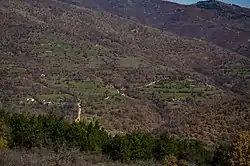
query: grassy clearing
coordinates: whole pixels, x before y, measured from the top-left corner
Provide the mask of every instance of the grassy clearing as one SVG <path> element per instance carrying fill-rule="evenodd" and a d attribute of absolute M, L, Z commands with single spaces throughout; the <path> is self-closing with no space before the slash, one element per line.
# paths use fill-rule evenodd
<path fill-rule="evenodd" d="M 95 56 L 91 56 L 93 57 L 88 57 L 87 59 L 88 63 L 86 65 L 87 69 L 88 68 L 94 69 L 100 66 L 100 65 L 104 65 L 106 60 L 108 60 L 108 58 L 103 56 L 104 57 Z"/>
<path fill-rule="evenodd" d="M 79 82 L 81 81 L 70 81 L 64 78 L 60 78 L 57 76 L 54 77 L 50 77 L 44 78 L 44 81 L 56 88 L 59 88 L 67 90 L 76 95 L 78 99 L 81 99 L 82 103 L 83 106 L 84 104 L 84 108 L 88 110 L 111 110 L 116 109 L 119 105 L 121 101 L 120 95 L 118 97 L 116 89 L 110 87 L 106 87 L 106 86 L 99 82 L 89 81 Z M 53 97 L 60 97 L 60 95 L 62 95 L 62 98 L 64 97 L 64 99 L 69 99 L 64 96 L 63 95 L 65 94 L 55 94 L 57 95 L 51 94 L 53 99 Z M 50 95 L 44 95 L 47 97 Z M 107 98 L 108 96 L 108 99 L 104 99 Z"/>
<path fill-rule="evenodd" d="M 185 79 L 181 80 L 171 80 L 163 82 L 158 83 L 151 87 L 145 88 L 143 90 L 148 92 L 152 94 L 156 98 L 168 101 L 185 101 L 189 99 L 199 99 L 214 93 L 216 93 L 217 89 L 213 86 L 195 82 L 196 81 Z"/>
<path fill-rule="evenodd" d="M 120 67 L 129 68 L 138 68 L 142 62 L 140 58 L 131 56 L 130 57 L 120 58 L 119 61 Z"/>
<path fill-rule="evenodd" d="M 109 55 L 110 53 L 110 49 L 100 45 L 90 44 L 86 44 L 83 40 L 82 43 L 74 43 L 73 41 L 61 39 L 50 34 L 46 34 L 45 37 L 38 39 L 33 39 L 34 45 L 34 53 L 41 57 L 49 57 L 60 56 L 64 56 L 85 57 L 83 58 L 91 57 L 95 57 L 100 56 L 104 57 Z"/>
<path fill-rule="evenodd" d="M 10 75 L 25 76 L 23 75 L 27 74 L 27 69 L 16 65 L 14 64 L 1 64 L 0 69 L 1 72 L 2 70 L 5 74 Z"/>
<path fill-rule="evenodd" d="M 72 58 L 77 62 L 83 62 L 86 68 L 95 68 L 110 62 L 113 55 L 112 51 L 108 48 L 97 44 L 92 44 L 84 42 L 86 41 L 81 41 L 81 43 L 77 43 L 73 41 L 61 39 L 52 35 L 51 36 L 47 35 L 45 37 L 38 39 L 34 39 L 33 43 L 35 43 L 32 49 L 33 49 L 33 54 L 37 57 L 43 58 L 44 59 L 49 58 L 49 62 L 52 66 L 53 62 L 50 58 L 54 58 L 57 63 L 55 64 L 59 63 L 57 59 L 55 58 L 61 57 L 68 59 Z M 67 62 L 67 66 L 68 65 L 72 62 Z M 75 64 L 70 64 L 73 65 Z"/>
<path fill-rule="evenodd" d="M 95 68 L 100 66 L 101 65 L 105 65 L 107 63 L 111 63 L 112 59 L 110 58 L 113 57 L 113 54 L 110 49 L 107 48 L 103 46 L 99 45 L 88 45 L 85 50 L 87 57 L 87 61 L 88 63 L 86 65 L 87 68 L 91 68 L 95 69 Z"/>
<path fill-rule="evenodd" d="M 230 69 L 225 71 L 225 74 L 230 76 L 231 77 L 236 77 L 245 78 L 249 78 L 250 76 L 250 68 L 246 66 L 241 66 L 243 65 L 239 63 L 237 64 L 232 65 Z"/>
<path fill-rule="evenodd" d="M 75 53 L 81 50 L 78 48 L 77 50 L 72 43 L 66 42 L 55 37 L 51 36 L 47 36 L 44 38 L 40 39 L 36 41 L 34 52 L 35 52 L 41 57 L 61 56 L 66 55 L 72 55 L 68 53 Z"/>
<path fill-rule="evenodd" d="M 240 63 L 234 63 L 236 64 L 232 64 L 228 66 L 224 66 L 220 69 L 218 73 L 217 73 L 220 78 L 225 80 L 229 83 L 233 83 L 234 81 L 238 81 L 244 79 L 249 79 L 250 77 L 250 66 L 245 65 Z"/>
<path fill-rule="evenodd" d="M 106 110 L 110 110 L 114 109 L 118 107 L 121 100 L 119 96 L 116 95 L 116 90 L 111 88 L 106 87 L 101 84 L 92 82 L 80 82 L 70 81 L 69 84 L 70 85 L 72 90 L 77 93 L 77 94 L 85 103 L 86 109 L 90 110 L 92 109 L 96 110 L 99 109 Z M 110 98 L 105 100 L 106 97 L 110 97 Z"/>
<path fill-rule="evenodd" d="M 37 97 L 39 100 L 40 101 L 44 100 L 49 101 L 53 101 L 53 102 L 57 101 L 61 101 L 73 99 L 71 98 L 73 97 L 67 94 L 45 94 L 47 95 L 43 94 L 45 95 L 37 95 Z"/>
<path fill-rule="evenodd" d="M 26 69 L 25 68 L 17 67 L 11 67 L 10 69 L 9 67 L 7 71 L 12 74 L 18 74 L 22 75 L 26 73 Z"/>
<path fill-rule="evenodd" d="M 88 57 L 99 56 L 108 56 L 110 54 L 110 50 L 107 48 L 103 46 L 99 45 L 88 45 L 86 49 L 86 54 L 87 52 Z"/>

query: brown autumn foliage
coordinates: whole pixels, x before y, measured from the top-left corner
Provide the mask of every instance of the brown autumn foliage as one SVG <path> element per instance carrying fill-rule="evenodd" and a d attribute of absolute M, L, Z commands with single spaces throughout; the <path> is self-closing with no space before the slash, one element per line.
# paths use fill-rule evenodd
<path fill-rule="evenodd" d="M 110 1 L 94 0 L 80 0 L 76 2 L 71 0 L 60 0 L 64 2 L 77 4 L 86 7 L 107 11 L 143 24 L 175 33 L 179 35 L 198 38 L 202 40 L 206 40 L 223 47 L 239 53 L 248 57 L 250 56 L 249 52 L 250 50 L 249 37 L 250 33 L 249 29 L 250 21 L 250 9 L 217 1 L 203 1 L 190 5 L 181 5 L 167 1 L 155 0 L 151 1 L 141 0 L 134 0 L 126 1 L 128 0 L 112 1 L 110 4 Z"/>
<path fill-rule="evenodd" d="M 171 155 L 170 156 L 166 156 L 164 163 L 165 166 L 178 166 L 178 163 L 177 165 L 178 161 L 178 160 L 175 156 Z"/>
<path fill-rule="evenodd" d="M 249 80 L 247 68 L 250 63 L 247 58 L 207 42 L 182 37 L 156 29 L 104 12 L 51 0 L 38 1 L 24 0 L 11 0 L 2 2 L 0 9 L 0 37 L 1 41 L 0 54 L 0 106 L 6 108 L 12 112 L 28 112 L 34 114 L 44 114 L 53 111 L 61 115 L 67 116 L 69 120 L 73 120 L 77 114 L 75 106 L 76 98 L 80 97 L 86 102 L 84 116 L 97 118 L 107 128 L 111 130 L 129 132 L 136 128 L 146 131 L 154 131 L 158 133 L 165 129 L 171 134 L 179 137 L 194 138 L 211 143 L 215 143 L 219 139 L 226 141 L 238 130 L 245 129 L 249 126 L 249 103 L 245 99 L 244 93 L 249 89 Z M 182 103 L 173 103 L 153 98 L 151 93 L 141 92 L 139 87 L 159 79 L 167 77 L 174 77 L 182 75 L 188 78 L 213 85 L 220 89 L 221 94 L 214 94 L 198 102 Z M 123 91 L 128 97 L 116 96 L 104 103 L 105 96 L 101 88 L 94 89 L 90 94 L 102 93 L 99 98 L 85 95 L 85 82 L 97 83 L 101 85 L 112 85 L 117 88 L 128 88 Z M 63 105 L 42 105 L 42 97 L 53 97 L 63 94 Z M 26 104 L 26 97 L 32 97 L 38 102 Z M 244 86 L 240 86 L 241 81 L 245 82 Z M 45 73 L 45 78 L 40 76 Z"/>
<path fill-rule="evenodd" d="M 150 166 L 162 166 L 162 164 L 154 162 L 155 161 L 141 162 L 137 162 L 126 164 L 118 162 L 115 162 L 111 160 L 107 157 L 99 154 L 90 154 L 86 153 L 86 154 L 80 152 L 76 150 L 72 150 L 68 151 L 66 150 L 57 152 L 51 151 L 44 149 L 38 149 L 26 150 L 22 149 L 22 150 L 17 149 L 15 150 L 8 150 L 0 151 L 0 165 L 5 166 L 21 165 L 40 166 L 44 165 L 49 166 L 73 166 L 77 165 L 82 166 L 137 166 L 141 165 Z"/>
<path fill-rule="evenodd" d="M 250 164 L 250 132 L 248 131 L 243 131 L 238 133 L 233 143 L 233 145 L 230 158 L 230 162 L 232 166 L 249 166 Z"/>

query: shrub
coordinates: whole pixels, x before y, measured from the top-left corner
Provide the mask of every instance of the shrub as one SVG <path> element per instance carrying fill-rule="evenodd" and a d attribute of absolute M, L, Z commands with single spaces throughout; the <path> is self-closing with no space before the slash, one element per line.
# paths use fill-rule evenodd
<path fill-rule="evenodd" d="M 135 132 L 127 136 L 130 144 L 131 158 L 131 160 L 147 160 L 152 158 L 153 157 L 152 152 L 152 150 L 154 146 L 154 138 L 150 135 L 144 134 L 137 132 Z"/>
<path fill-rule="evenodd" d="M 175 156 L 171 155 L 167 156 L 164 158 L 164 165 L 167 166 L 178 166 L 178 160 Z"/>
<path fill-rule="evenodd" d="M 152 156 L 152 151 L 154 144 L 154 139 L 151 135 L 143 134 L 137 132 L 133 132 L 135 133 L 124 135 L 126 136 L 116 136 L 111 139 L 110 140 L 103 149 L 103 152 L 108 155 L 114 160 L 119 160 L 123 162 L 127 162 L 131 160 L 147 160 L 152 159 L 153 155 Z"/>
<path fill-rule="evenodd" d="M 7 124 L 6 123 L 6 117 L 7 115 L 4 111 L 0 110 L 0 136 L 4 138 L 2 139 L 4 139 L 8 140 L 9 138 L 9 128 Z"/>
<path fill-rule="evenodd" d="M 153 151 L 154 157 L 158 160 L 164 160 L 165 158 L 165 156 L 173 155 L 175 156 L 179 156 L 179 155 L 182 150 L 182 146 L 181 142 L 179 142 L 170 137 L 166 134 L 163 134 L 159 137 L 161 138 L 156 139 L 155 144 Z"/>
<path fill-rule="evenodd" d="M 180 156 L 180 158 L 182 158 L 190 162 L 193 162 L 199 165 L 206 165 L 212 161 L 213 153 L 205 148 L 205 144 L 204 146 L 201 142 L 194 140 L 190 140 L 186 141 L 183 141 L 182 146 L 182 150 Z"/>
<path fill-rule="evenodd" d="M 7 140 L 6 140 L 2 137 L 0 135 L 0 150 L 5 149 L 9 148 L 8 147 L 8 143 Z"/>
<path fill-rule="evenodd" d="M 250 132 L 246 131 L 242 131 L 244 132 L 239 132 L 236 137 L 236 138 L 233 143 L 230 158 L 230 162 L 232 166 L 249 166 L 250 164 Z"/>
<path fill-rule="evenodd" d="M 229 161 L 229 149 L 221 145 L 220 145 L 218 146 L 217 146 L 213 155 L 213 159 L 212 160 L 211 165 L 216 166 L 228 166 L 230 165 L 228 161 Z"/>
<path fill-rule="evenodd" d="M 103 149 L 103 153 L 111 157 L 112 160 L 120 160 L 122 162 L 126 162 L 130 161 L 130 156 L 131 156 L 129 148 L 129 142 L 126 136 L 120 136 L 116 135 L 116 136 L 109 140 L 106 145 L 105 145 Z"/>

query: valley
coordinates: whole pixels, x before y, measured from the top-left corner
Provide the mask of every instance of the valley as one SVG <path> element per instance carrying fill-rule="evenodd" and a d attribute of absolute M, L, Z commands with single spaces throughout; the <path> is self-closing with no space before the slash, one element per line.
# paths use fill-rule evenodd
<path fill-rule="evenodd" d="M 120 7 L 111 9 L 108 5 L 119 6 L 116 1 L 78 1 L 74 3 L 64 0 L 45 0 L 41 1 L 25 0 L 11 0 L 0 2 L 0 109 L 12 114 L 32 115 L 36 117 L 54 114 L 65 119 L 64 125 L 74 129 L 74 122 L 78 115 L 79 104 L 81 108 L 81 121 L 100 122 L 100 126 L 113 135 L 126 135 L 138 131 L 156 136 L 166 133 L 176 139 L 198 140 L 213 149 L 218 144 L 230 144 L 233 140 L 235 134 L 241 131 L 248 131 L 250 127 L 250 68 L 249 51 L 237 51 L 236 48 L 243 44 L 249 33 L 246 29 L 249 23 L 248 9 L 243 8 L 239 13 L 228 15 L 230 7 L 226 8 L 214 22 L 204 25 L 204 19 L 198 18 L 194 24 L 190 25 L 180 20 L 186 20 L 194 12 L 206 14 L 208 22 L 218 14 L 210 11 L 209 4 L 201 3 L 191 6 L 183 6 L 168 2 L 150 1 L 120 1 Z M 234 32 L 229 34 L 230 38 L 223 37 L 224 29 L 220 31 L 223 18 L 236 17 L 238 18 L 231 22 L 224 21 L 230 25 L 241 28 L 236 30 L 241 33 L 236 40 L 240 43 L 233 42 Z M 215 23 L 214 34 L 216 38 L 204 37 L 203 33 L 209 33 L 212 31 L 204 29 L 196 34 L 189 34 L 189 26 L 194 33 L 198 23 L 208 27 Z M 149 16 L 147 22 L 141 13 L 144 9 L 161 10 L 164 15 L 153 20 Z M 157 19 L 172 20 L 172 23 L 164 22 L 164 26 L 159 26 L 163 23 Z M 224 43 L 220 44 L 220 40 L 232 42 L 233 46 Z M 97 133 L 106 134 L 98 129 Z M 247 24 L 243 27 L 242 19 Z M 140 3 L 145 3 L 143 9 Z M 222 36 L 216 36 L 217 32 Z M 175 16 L 179 19 L 174 21 Z M 135 15 L 135 8 L 138 10 Z M 175 14 L 171 14 L 173 9 Z M 181 29 L 176 29 L 177 25 Z"/>

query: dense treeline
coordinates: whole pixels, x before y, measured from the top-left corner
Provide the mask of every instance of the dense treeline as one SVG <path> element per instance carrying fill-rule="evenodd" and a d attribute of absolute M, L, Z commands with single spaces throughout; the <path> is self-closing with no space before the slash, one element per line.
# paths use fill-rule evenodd
<path fill-rule="evenodd" d="M 134 132 L 130 134 L 122 135 L 110 136 L 105 130 L 101 128 L 98 122 L 92 123 L 86 123 L 84 122 L 71 124 L 67 122 L 62 118 L 54 115 L 39 116 L 35 116 L 19 114 L 15 114 L 11 115 L 1 112 L 0 121 L 1 126 L 0 131 L 0 148 L 25 148 L 29 149 L 33 147 L 42 148 L 48 148 L 57 151 L 62 149 L 66 150 L 70 148 L 76 148 L 86 152 L 99 152 L 105 154 L 114 160 L 118 160 L 122 162 L 128 162 L 134 160 L 152 160 L 152 159 L 165 162 L 166 165 L 173 164 L 177 164 L 178 161 L 186 161 L 183 163 L 192 163 L 196 165 L 239 165 L 237 161 L 243 162 L 242 166 L 249 164 L 249 141 L 247 145 L 245 140 L 249 140 L 250 136 L 248 132 L 241 134 L 238 142 L 236 141 L 231 149 L 234 150 L 230 159 L 229 150 L 219 146 L 215 151 L 209 150 L 210 149 L 198 141 L 190 140 L 180 140 L 169 137 L 167 134 L 163 134 L 158 137 L 148 134 L 138 132 Z M 241 156 L 246 156 L 244 160 L 240 159 Z M 240 148 L 241 155 L 236 152 Z M 243 139 L 245 142 L 241 143 Z"/>

